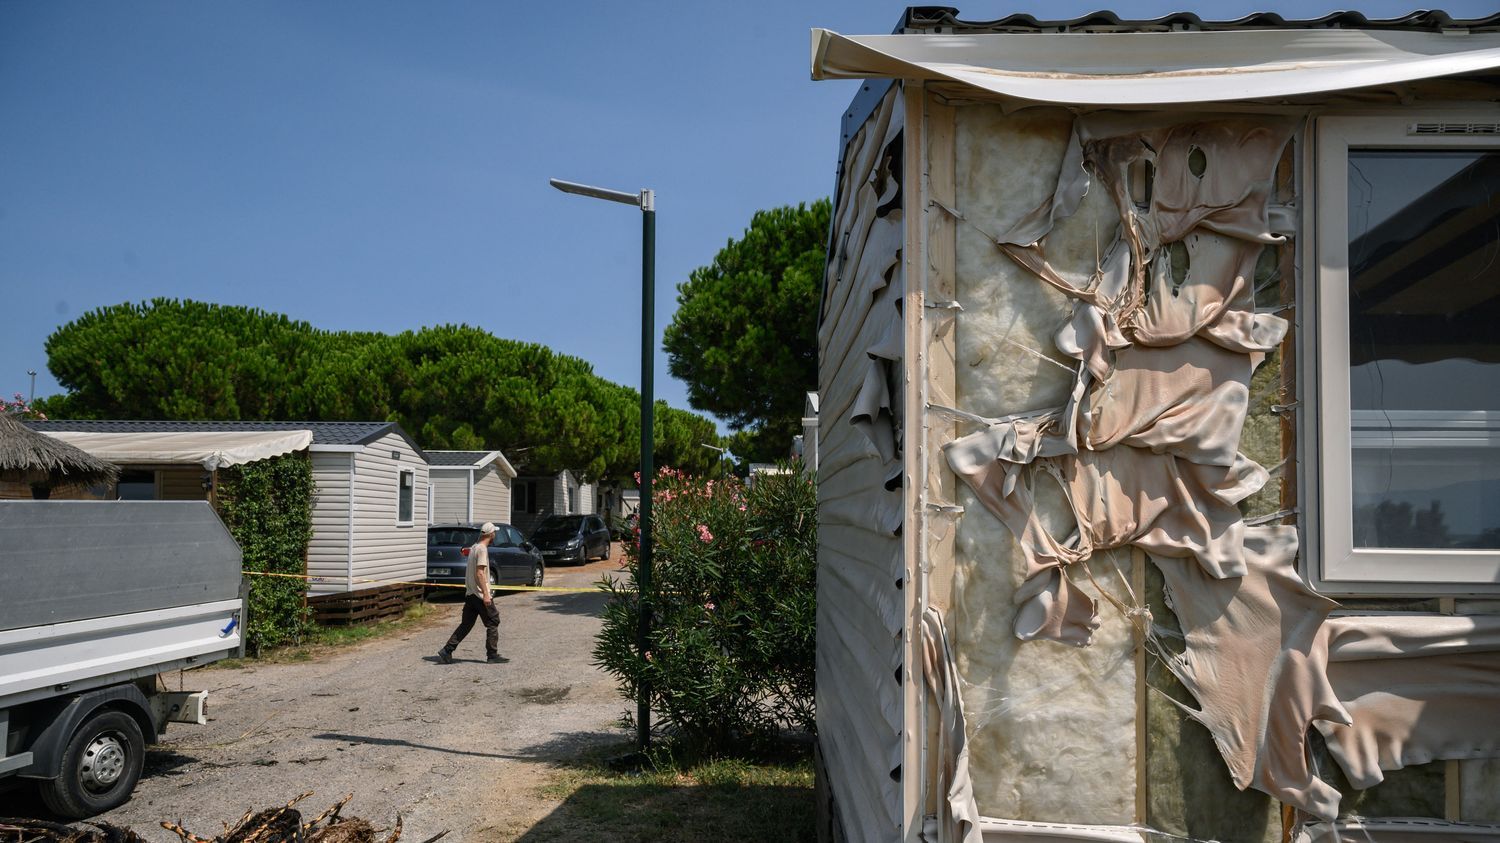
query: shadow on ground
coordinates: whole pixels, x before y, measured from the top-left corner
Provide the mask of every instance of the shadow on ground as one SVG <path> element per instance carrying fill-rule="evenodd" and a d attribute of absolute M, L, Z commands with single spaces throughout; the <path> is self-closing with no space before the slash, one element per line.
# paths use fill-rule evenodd
<path fill-rule="evenodd" d="M 551 784 L 541 792 L 563 801 L 514 840 L 518 843 L 585 840 L 606 843 L 697 843 L 708 839 L 720 843 L 813 843 L 816 839 L 816 799 L 810 775 L 802 774 L 801 761 L 810 758 L 807 744 L 792 740 L 756 755 L 757 760 L 723 760 L 701 765 L 669 761 L 669 749 L 658 747 L 663 768 L 639 767 L 641 757 L 633 742 L 616 733 L 576 733 L 522 751 L 540 758 L 552 756 Z"/>
<path fill-rule="evenodd" d="M 537 608 L 544 611 L 567 615 L 588 616 L 596 616 L 600 614 L 608 597 L 602 592 L 572 593 L 554 593 L 538 592 Z"/>
<path fill-rule="evenodd" d="M 561 734 L 552 740 L 525 748 L 515 753 L 497 753 L 397 739 L 347 733 L 327 732 L 311 736 L 315 739 L 351 745 L 367 745 L 394 746 L 434 753 L 507 760 L 530 761 L 561 761 L 574 758 L 584 751 L 619 740 L 619 732 L 577 732 Z"/>
<path fill-rule="evenodd" d="M 781 786 L 698 785 L 680 786 L 628 782 L 604 784 L 585 784 L 574 791 L 563 803 L 516 839 L 516 843 L 548 843 L 552 841 L 651 841 L 655 843 L 695 843 L 709 839 L 719 843 L 761 843 L 771 840 L 793 843 L 812 843 L 815 839 L 814 797 L 808 788 Z"/>

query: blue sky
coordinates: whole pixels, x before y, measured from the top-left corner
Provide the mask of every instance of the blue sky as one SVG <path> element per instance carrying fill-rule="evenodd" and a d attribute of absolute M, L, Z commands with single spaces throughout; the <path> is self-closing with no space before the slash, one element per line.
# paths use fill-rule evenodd
<path fill-rule="evenodd" d="M 60 390 L 47 370 L 43 341 L 56 327 L 100 306 L 161 296 L 254 306 L 335 330 L 399 331 L 459 321 L 585 358 L 602 377 L 639 384 L 639 214 L 629 207 L 562 195 L 546 185 L 552 176 L 629 191 L 651 186 L 658 200 L 658 333 L 675 310 L 675 286 L 743 229 L 756 209 L 813 200 L 832 190 L 839 117 L 857 83 L 808 81 L 809 28 L 819 26 L 851 33 L 889 33 L 906 4 L 868 1 L 614 2 L 527 4 L 508 2 L 79 2 L 72 0 L 0 0 L 0 285 L 5 316 L 0 334 L 0 393 L 29 392 L 28 369 L 37 369 L 37 396 Z M 1050 17 L 1078 16 L 1105 4 L 1060 2 L 958 5 L 966 19 L 984 20 L 1019 11 Z M 1201 16 L 1236 17 L 1257 9 L 1311 17 L 1349 4 L 1231 2 L 1191 5 Z M 686 387 L 668 377 L 664 354 L 657 364 L 657 396 L 686 407 Z M 1151 17 L 1190 5 L 1140 1 L 1107 6 L 1124 15 Z M 1371 17 L 1402 14 L 1413 4 L 1359 3 Z M 1489 14 L 1492 3 L 1446 3 L 1455 17 Z"/>

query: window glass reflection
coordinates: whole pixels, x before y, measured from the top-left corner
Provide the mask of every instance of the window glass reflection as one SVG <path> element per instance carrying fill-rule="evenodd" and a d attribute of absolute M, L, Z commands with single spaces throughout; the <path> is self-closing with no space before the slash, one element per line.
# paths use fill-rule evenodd
<path fill-rule="evenodd" d="M 1354 540 L 1356 547 L 1500 549 L 1500 228 L 1500 151 L 1349 150 L 1350 376 Z"/>

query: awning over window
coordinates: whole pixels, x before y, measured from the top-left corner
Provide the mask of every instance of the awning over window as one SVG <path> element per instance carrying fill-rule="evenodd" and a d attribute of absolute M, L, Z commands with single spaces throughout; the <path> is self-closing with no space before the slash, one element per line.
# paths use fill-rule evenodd
<path fill-rule="evenodd" d="M 1041 102 L 1081 105 L 1155 105 L 1276 98 L 1399 83 L 1500 67 L 1500 33 L 1439 34 L 1424 32 L 1313 29 L 1224 31 L 1177 33 L 1089 33 L 915 34 L 872 36 L 846 36 L 827 30 L 812 30 L 812 75 L 814 79 L 891 78 L 952 81 L 1009 97 Z"/>
<path fill-rule="evenodd" d="M 307 449 L 312 443 L 312 432 L 308 430 L 278 430 L 273 431 L 137 432 L 101 432 L 45 431 L 46 435 L 75 446 L 93 455 L 117 464 L 196 464 L 208 470 L 247 463 Z"/>

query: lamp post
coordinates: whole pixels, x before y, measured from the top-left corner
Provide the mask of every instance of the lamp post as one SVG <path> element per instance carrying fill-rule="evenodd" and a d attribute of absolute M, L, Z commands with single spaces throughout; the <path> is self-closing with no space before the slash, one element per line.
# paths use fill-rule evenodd
<path fill-rule="evenodd" d="M 648 597 L 652 573 L 652 553 L 651 510 L 654 440 L 654 283 L 655 221 L 654 192 L 648 188 L 633 194 L 554 179 L 548 183 L 563 192 L 636 206 L 642 213 L 641 410 L 640 496 L 638 508 L 640 537 L 639 566 L 636 585 L 640 601 L 637 637 L 638 653 L 644 661 L 650 649 L 651 609 Z M 647 750 L 650 743 L 650 680 L 643 680 L 638 687 L 637 712 L 638 741 L 641 751 Z"/>
<path fill-rule="evenodd" d="M 34 401 L 35 381 L 37 373 L 35 370 L 28 370 L 28 374 L 30 377 L 30 392 L 28 398 L 28 404 L 33 403 Z"/>
<path fill-rule="evenodd" d="M 735 463 L 735 457 L 728 449 L 706 443 L 699 443 L 703 448 L 718 452 L 720 460 L 715 467 L 722 468 L 723 461 L 727 461 L 731 464 L 729 471 L 732 473 Z"/>

